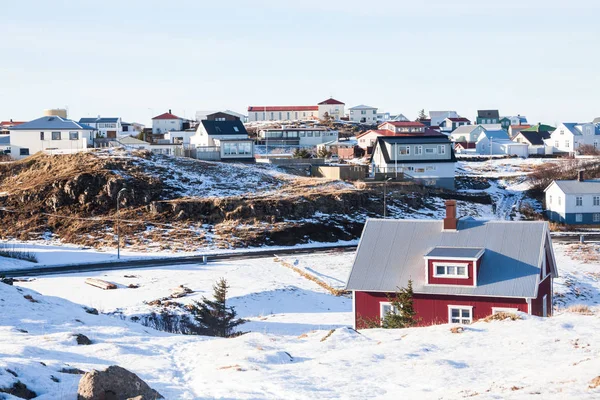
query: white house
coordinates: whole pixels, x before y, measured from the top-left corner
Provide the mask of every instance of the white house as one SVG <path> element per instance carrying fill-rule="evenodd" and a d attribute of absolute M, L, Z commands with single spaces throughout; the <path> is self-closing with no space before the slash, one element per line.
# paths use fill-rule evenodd
<path fill-rule="evenodd" d="M 442 132 L 452 132 L 461 126 L 470 125 L 471 121 L 467 118 L 461 117 L 447 117 L 442 121 L 438 124 L 430 124 L 433 126 L 439 126 Z"/>
<path fill-rule="evenodd" d="M 135 136 L 144 131 L 145 125 L 138 123 L 134 122 L 130 123 L 126 122 L 122 122 L 122 136 Z"/>
<path fill-rule="evenodd" d="M 179 131 L 183 130 L 183 119 L 171 113 L 171 109 L 166 113 L 164 113 L 153 118 L 152 119 L 152 133 L 155 134 L 165 133 L 171 131 Z"/>
<path fill-rule="evenodd" d="M 372 173 L 375 177 L 394 177 L 402 173 L 423 184 L 454 189 L 455 165 L 456 159 L 453 151 L 452 144 L 446 135 L 440 134 L 413 134 L 409 135 L 380 136 L 376 141 L 371 159 Z"/>
<path fill-rule="evenodd" d="M 187 145 L 191 144 L 191 138 L 196 135 L 196 129 L 189 129 L 182 131 L 171 131 L 164 134 L 164 141 L 168 143 L 177 144 L 182 144 Z"/>
<path fill-rule="evenodd" d="M 318 118 L 323 119 L 327 115 L 333 119 L 338 120 L 345 116 L 344 108 L 346 104 L 333 98 L 328 99 L 318 103 Z"/>
<path fill-rule="evenodd" d="M 373 123 L 371 124 L 377 123 L 377 108 L 365 105 L 359 105 L 354 107 L 349 108 L 349 121 L 359 123 Z"/>
<path fill-rule="evenodd" d="M 548 154 L 552 154 L 552 146 L 546 146 L 544 140 L 550 138 L 550 133 L 544 131 L 540 132 L 521 130 L 511 139 L 515 142 L 520 143 L 524 143 L 528 145 L 528 150 L 530 155 L 532 154 L 541 155 Z"/>
<path fill-rule="evenodd" d="M 45 151 L 61 153 L 70 153 L 80 151 L 89 147 L 93 147 L 95 132 L 94 128 L 59 116 L 45 116 L 10 128 L 10 133 L 11 154 L 13 158 L 20 159 L 36 153 L 40 151 Z"/>
<path fill-rule="evenodd" d="M 248 106 L 248 122 L 259 121 L 294 121 L 313 120 L 318 119 L 319 112 L 319 108 L 316 104 L 315 106 Z"/>
<path fill-rule="evenodd" d="M 198 126 L 196 133 L 190 140 L 191 144 L 196 146 L 197 151 L 209 148 L 213 151 L 218 152 L 220 160 L 250 160 L 254 158 L 254 142 L 248 137 L 248 133 L 240 120 L 225 121 L 217 120 L 201 120 Z"/>
<path fill-rule="evenodd" d="M 0 135 L 0 156 L 7 154 L 10 155 L 11 153 L 10 139 L 10 135 L 9 135 L 4 134 Z"/>
<path fill-rule="evenodd" d="M 280 128 L 263 129 L 258 132 L 258 137 L 260 141 L 268 142 L 268 144 L 276 145 L 309 146 L 316 146 L 316 145 L 332 141 L 336 141 L 338 138 L 338 131 L 329 129 L 324 127 L 298 128 L 286 127 L 284 126 Z"/>
<path fill-rule="evenodd" d="M 367 151 L 369 147 L 373 148 L 378 138 L 382 136 L 391 136 L 395 134 L 391 131 L 380 129 L 376 129 L 374 130 L 369 130 L 360 134 L 356 136 L 357 144 L 359 147 Z"/>
<path fill-rule="evenodd" d="M 600 225 L 600 180 L 584 180 L 583 171 L 579 171 L 577 180 L 563 180 L 553 181 L 545 190 L 545 196 L 546 212 L 549 219 L 553 221 L 569 224 L 579 224 Z"/>
<path fill-rule="evenodd" d="M 430 126 L 440 126 L 442 122 L 443 121 L 448 118 L 458 118 L 460 117 L 456 111 L 429 111 Z"/>
<path fill-rule="evenodd" d="M 98 116 L 97 118 L 81 118 L 79 121 L 80 124 L 84 124 L 90 126 L 95 129 L 100 137 L 107 138 L 116 138 L 122 136 L 123 130 L 122 122 L 120 117 L 102 117 Z"/>
<path fill-rule="evenodd" d="M 600 145 L 600 124 L 588 123 L 561 123 L 552 133 L 549 138 L 545 140 L 546 145 L 553 147 L 554 152 L 567 152 L 569 153 L 576 152 L 579 147 L 583 145 L 590 145 L 598 148 Z"/>
<path fill-rule="evenodd" d="M 455 142 L 460 143 L 476 143 L 478 138 L 485 129 L 480 125 L 464 125 L 458 127 L 452 132 L 449 135 L 450 139 Z"/>
<path fill-rule="evenodd" d="M 249 118 L 245 115 L 231 110 L 225 109 L 227 110 L 221 110 L 201 111 L 197 111 L 195 115 L 195 119 L 198 123 L 202 120 L 207 119 L 207 116 L 218 113 L 222 113 L 230 115 L 238 118 L 243 122 L 247 122 Z"/>
<path fill-rule="evenodd" d="M 528 145 L 525 143 L 519 143 L 511 141 L 506 131 L 502 129 L 485 129 L 485 127 L 477 139 L 476 146 L 476 152 L 481 155 L 515 155 L 520 157 L 527 158 L 529 154 Z"/>

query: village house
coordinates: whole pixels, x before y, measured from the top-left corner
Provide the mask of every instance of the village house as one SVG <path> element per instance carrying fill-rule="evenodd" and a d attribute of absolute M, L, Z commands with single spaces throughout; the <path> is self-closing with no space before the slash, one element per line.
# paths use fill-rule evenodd
<path fill-rule="evenodd" d="M 544 140 L 549 138 L 550 134 L 547 132 L 543 132 L 539 133 L 532 131 L 521 130 L 512 139 L 514 142 L 528 144 L 528 151 L 530 155 L 534 154 L 539 155 L 552 154 L 552 147 L 546 146 Z"/>
<path fill-rule="evenodd" d="M 239 119 L 243 122 L 247 122 L 248 118 L 244 115 L 231 110 L 225 110 L 198 111 L 195 114 L 195 121 L 199 122 L 206 119 L 225 118 L 227 120 Z"/>
<path fill-rule="evenodd" d="M 480 125 L 464 125 L 457 127 L 454 131 L 449 134 L 449 138 L 453 141 L 459 143 L 476 143 L 480 135 L 485 129 Z"/>
<path fill-rule="evenodd" d="M 404 133 L 378 137 L 373 149 L 371 159 L 371 173 L 376 178 L 408 178 L 416 182 L 426 185 L 454 189 L 455 169 L 456 160 L 451 142 L 446 135 L 435 133 Z"/>
<path fill-rule="evenodd" d="M 515 125 L 527 125 L 527 118 L 524 116 L 519 115 L 515 116 L 506 116 L 500 117 L 499 123 L 500 123 L 503 129 L 508 130 L 510 126 Z"/>
<path fill-rule="evenodd" d="M 476 123 L 477 125 L 482 124 L 499 124 L 500 122 L 499 111 L 497 110 L 478 110 L 476 119 Z"/>
<path fill-rule="evenodd" d="M 546 145 L 553 147 L 553 152 L 576 153 L 581 146 L 588 145 L 598 149 L 600 142 L 600 124 L 588 123 L 561 123 L 552 133 L 549 138 L 545 140 Z"/>
<path fill-rule="evenodd" d="M 442 122 L 446 120 L 448 118 L 460 118 L 460 117 L 456 111 L 429 111 L 429 118 L 428 118 L 430 127 L 431 126 L 441 126 Z"/>
<path fill-rule="evenodd" d="M 423 133 L 434 134 L 436 133 L 420 122 L 416 121 L 400 120 L 396 121 L 388 121 L 379 125 L 377 129 L 368 130 L 356 136 L 358 146 L 367 152 L 367 154 L 371 154 L 372 149 L 378 137 L 387 136 L 394 136 L 400 133 L 404 134 L 409 133 Z"/>
<path fill-rule="evenodd" d="M 169 111 L 160 115 L 156 116 L 152 118 L 152 134 L 160 134 L 165 133 L 171 131 L 182 131 L 184 126 L 184 119 L 172 114 L 170 108 Z"/>
<path fill-rule="evenodd" d="M 11 153 L 10 139 L 10 135 L 0 135 L 0 156 L 6 155 L 10 155 Z"/>
<path fill-rule="evenodd" d="M 573 224 L 600 225 L 600 180 L 584 180 L 584 171 L 578 171 L 578 180 L 557 180 L 552 182 L 545 190 L 545 197 L 546 211 L 547 215 L 550 220 L 570 225 Z"/>
<path fill-rule="evenodd" d="M 476 152 L 481 155 L 513 155 L 524 158 L 528 158 L 529 152 L 528 145 L 525 143 L 520 143 L 511 141 L 506 131 L 500 128 L 498 129 L 488 129 L 484 128 L 482 132 L 479 136 L 476 143 Z"/>
<path fill-rule="evenodd" d="M 406 288 L 410 279 L 413 285 L 413 305 L 418 326 L 441 324 L 468 324 L 498 312 L 520 312 L 542 317 L 552 316 L 553 280 L 558 274 L 547 221 L 485 221 L 456 217 L 456 201 L 447 200 L 445 220 L 411 220 L 367 219 L 345 289 L 352 291 L 354 327 L 358 329 L 381 323 L 388 311 L 398 313 L 403 311 L 393 309 L 389 299 L 401 288 Z"/>
<path fill-rule="evenodd" d="M 462 117 L 448 117 L 442 121 L 439 125 L 441 132 L 452 132 L 461 126 L 470 125 L 470 120 L 466 118 Z"/>
<path fill-rule="evenodd" d="M 123 130 L 122 122 L 120 117 L 100 117 L 95 118 L 80 118 L 79 123 L 84 124 L 90 126 L 95 129 L 99 137 L 106 138 L 116 138 L 122 136 Z"/>
<path fill-rule="evenodd" d="M 514 140 L 518 133 L 526 129 L 531 128 L 531 126 L 526 124 L 522 125 L 510 125 L 508 128 L 508 134 L 511 140 Z"/>
<path fill-rule="evenodd" d="M 337 156 L 339 160 L 344 160 L 356 158 L 363 156 L 365 154 L 363 150 L 357 145 L 357 140 L 351 139 L 345 140 L 335 140 L 317 145 L 317 151 L 325 150 L 331 152 L 332 156 Z"/>
<path fill-rule="evenodd" d="M 312 147 L 327 142 L 338 140 L 338 131 L 322 127 L 301 128 L 282 126 L 281 128 L 263 129 L 259 130 L 258 135 L 259 141 L 265 144 L 272 145 L 287 145 L 305 147 Z"/>
<path fill-rule="evenodd" d="M 344 115 L 344 103 L 332 98 L 330 98 L 315 105 L 305 106 L 248 106 L 248 122 L 261 121 L 298 121 L 323 119 L 327 116 L 336 119 L 341 119 Z"/>
<path fill-rule="evenodd" d="M 349 121 L 357 123 L 362 123 L 373 124 L 377 123 L 377 107 L 373 107 L 365 105 L 360 105 L 349 108 Z"/>
<path fill-rule="evenodd" d="M 249 138 L 248 133 L 240 120 L 229 121 L 211 120 L 202 120 L 197 128 L 196 135 L 190 138 L 191 145 L 195 146 L 196 158 L 201 159 L 251 161 L 254 160 L 254 144 L 253 140 Z"/>
<path fill-rule="evenodd" d="M 7 135 L 10 133 L 9 128 L 25 123 L 25 121 L 15 121 L 11 120 L 5 121 L 0 121 L 0 135 Z"/>
<path fill-rule="evenodd" d="M 52 153 L 71 153 L 83 150 L 94 146 L 95 129 L 87 125 L 79 123 L 69 119 L 58 116 L 45 116 L 10 128 L 11 156 L 16 159 L 20 159 L 36 153 L 40 151 L 46 151 Z"/>

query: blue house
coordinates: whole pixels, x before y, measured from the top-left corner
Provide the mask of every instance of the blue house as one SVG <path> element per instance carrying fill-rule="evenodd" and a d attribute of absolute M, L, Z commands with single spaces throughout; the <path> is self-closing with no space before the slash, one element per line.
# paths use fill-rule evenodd
<path fill-rule="evenodd" d="M 579 171 L 577 180 L 561 180 L 553 181 L 545 190 L 546 209 L 547 215 L 550 220 L 562 223 L 569 224 L 600 225 L 600 179 L 590 180 L 584 180 L 583 175 L 583 171 Z"/>

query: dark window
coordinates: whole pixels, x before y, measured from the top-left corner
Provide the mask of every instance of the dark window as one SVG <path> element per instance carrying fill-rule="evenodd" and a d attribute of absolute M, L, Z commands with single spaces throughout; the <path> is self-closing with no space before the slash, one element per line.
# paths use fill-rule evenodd
<path fill-rule="evenodd" d="M 77 132 L 69 132 L 69 139 L 72 140 L 78 140 L 79 138 L 79 133 Z"/>
<path fill-rule="evenodd" d="M 29 155 L 29 149 L 27 148 L 20 148 L 20 155 L 22 156 Z"/>
<path fill-rule="evenodd" d="M 44 132 L 40 132 L 40 140 L 43 141 L 44 139 Z"/>
<path fill-rule="evenodd" d="M 52 140 L 61 140 L 61 132 L 52 132 Z"/>

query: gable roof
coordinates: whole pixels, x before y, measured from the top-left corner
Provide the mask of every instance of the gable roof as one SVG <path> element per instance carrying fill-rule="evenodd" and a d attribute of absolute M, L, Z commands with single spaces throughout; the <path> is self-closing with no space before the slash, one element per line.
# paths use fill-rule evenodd
<path fill-rule="evenodd" d="M 113 139 L 116 141 L 120 143 L 120 144 L 129 145 L 150 145 L 151 143 L 141 140 L 130 136 L 126 136 L 118 139 Z"/>
<path fill-rule="evenodd" d="M 448 119 L 453 122 L 471 122 L 468 118 L 462 117 L 449 117 L 445 119 Z"/>
<path fill-rule="evenodd" d="M 0 127 L 8 127 L 20 125 L 25 123 L 27 121 L 1 121 L 0 123 Z"/>
<path fill-rule="evenodd" d="M 545 132 L 552 132 L 557 129 L 556 128 L 549 125 L 539 123 L 536 125 L 534 125 L 529 128 L 527 128 L 521 131 L 527 131 L 540 132 L 544 131 Z"/>
<path fill-rule="evenodd" d="M 600 179 L 593 180 L 586 180 L 582 181 L 574 180 L 557 180 L 553 182 L 566 194 L 596 194 L 600 195 Z"/>
<path fill-rule="evenodd" d="M 384 159 L 387 164 L 394 162 L 389 155 L 387 148 L 384 144 L 389 142 L 391 145 L 414 144 L 453 144 L 446 135 L 434 131 L 430 131 L 434 133 L 426 134 L 395 134 L 387 136 L 381 136 L 377 138 L 371 158 L 372 159 L 375 153 L 375 148 L 380 147 Z M 404 161 L 404 163 L 440 163 L 455 162 L 456 160 L 455 154 L 453 150 L 453 146 L 450 147 L 451 155 L 450 159 L 436 159 L 426 158 L 418 160 L 413 159 Z"/>
<path fill-rule="evenodd" d="M 15 126 L 9 128 L 10 131 L 28 130 L 96 130 L 93 127 L 64 118 L 57 116 L 46 116 Z"/>
<path fill-rule="evenodd" d="M 166 120 L 175 119 L 183 119 L 169 112 L 167 112 L 162 114 L 161 114 L 151 119 L 154 120 L 163 120 L 168 119 Z"/>
<path fill-rule="evenodd" d="M 525 131 L 521 130 L 515 137 L 521 136 L 527 140 L 531 145 L 544 145 L 544 139 L 548 139 L 551 136 L 549 132 L 539 132 L 541 133 L 530 131 Z"/>
<path fill-rule="evenodd" d="M 248 109 L 249 112 L 258 112 L 287 111 L 318 111 L 318 106 L 249 106 Z"/>
<path fill-rule="evenodd" d="M 240 120 L 226 121 L 203 120 L 199 123 L 201 123 L 208 135 L 212 136 L 225 135 L 243 135 L 248 136 L 248 133 L 243 124 Z"/>
<path fill-rule="evenodd" d="M 324 104 L 333 105 L 344 105 L 346 104 L 342 102 L 332 98 L 327 99 L 317 104 L 320 105 L 326 105 Z"/>
<path fill-rule="evenodd" d="M 451 133 L 452 135 L 457 134 L 469 134 L 479 127 L 481 127 L 478 125 L 463 125 L 458 127 L 453 131 Z"/>
<path fill-rule="evenodd" d="M 535 297 L 541 271 L 539 265 L 543 255 L 544 244 L 548 236 L 547 222 L 537 221 L 480 221 L 469 218 L 458 220 L 458 229 L 454 231 L 443 231 L 443 221 L 429 220 L 396 220 L 368 219 L 365 225 L 350 275 L 346 286 L 347 290 L 390 292 L 396 291 L 398 287 L 406 287 L 409 280 L 413 280 L 413 289 L 415 293 L 530 298 Z M 426 285 L 424 256 L 433 249 L 440 246 L 459 248 L 469 247 L 485 249 L 481 258 L 476 287 L 452 285 Z"/>
<path fill-rule="evenodd" d="M 481 138 L 484 136 L 495 141 L 500 140 L 510 140 L 510 138 L 505 130 L 501 129 L 486 129 L 484 128 L 481 136 L 479 137 Z"/>
<path fill-rule="evenodd" d="M 90 123 L 116 123 L 119 121 L 119 117 L 98 117 L 94 118 L 80 118 L 79 123 L 89 124 Z"/>
<path fill-rule="evenodd" d="M 420 122 L 416 121 L 387 121 L 382 123 L 378 126 L 380 127 L 386 124 L 390 124 L 396 127 L 423 127 L 427 126 Z"/>
<path fill-rule="evenodd" d="M 349 110 L 353 110 L 368 109 L 377 109 L 377 107 L 373 107 L 361 104 L 361 105 L 356 106 L 349 108 Z"/>
<path fill-rule="evenodd" d="M 10 145 L 10 135 L 0 135 L 0 145 Z"/>
<path fill-rule="evenodd" d="M 497 110 L 478 110 L 478 115 L 476 115 L 480 118 L 492 118 L 499 119 L 499 111 Z"/>

